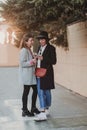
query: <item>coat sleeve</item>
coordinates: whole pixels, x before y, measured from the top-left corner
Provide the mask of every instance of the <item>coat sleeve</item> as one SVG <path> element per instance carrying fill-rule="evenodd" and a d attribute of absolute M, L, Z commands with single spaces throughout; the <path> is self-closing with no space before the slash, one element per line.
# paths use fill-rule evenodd
<path fill-rule="evenodd" d="M 57 61 L 56 55 L 56 51 L 55 47 L 54 47 L 50 45 L 48 50 L 46 52 L 44 56 L 43 54 L 43 61 L 41 62 L 45 62 L 41 64 L 48 64 L 46 65 L 52 64 L 50 65 L 55 65 Z"/>
<path fill-rule="evenodd" d="M 50 60 L 51 64 L 55 65 L 57 61 L 56 55 L 56 51 L 55 47 L 51 46 L 53 47 L 50 47 Z"/>
<path fill-rule="evenodd" d="M 21 67 L 24 67 L 22 68 L 27 67 L 32 67 L 32 65 L 31 65 L 29 60 L 28 59 L 28 53 L 26 49 L 22 49 L 20 52 L 20 63 Z"/>

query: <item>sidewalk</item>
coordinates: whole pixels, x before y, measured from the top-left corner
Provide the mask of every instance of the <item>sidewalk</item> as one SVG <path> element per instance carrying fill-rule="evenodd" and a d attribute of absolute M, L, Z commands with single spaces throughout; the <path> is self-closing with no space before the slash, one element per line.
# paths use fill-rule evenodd
<path fill-rule="evenodd" d="M 50 109 L 50 116 L 47 121 L 41 122 L 35 122 L 33 117 L 22 117 L 21 114 L 21 102 L 22 88 L 23 87 L 19 86 L 18 79 L 18 68 L 16 67 L 12 67 L 7 68 L 5 67 L 3 68 L 4 67 L 0 68 L 0 130 L 87 130 L 87 98 L 81 96 L 57 84 L 56 85 L 56 89 L 54 90 L 52 90 L 52 106 Z M 38 106 L 39 108 L 39 101 L 37 101 Z"/>

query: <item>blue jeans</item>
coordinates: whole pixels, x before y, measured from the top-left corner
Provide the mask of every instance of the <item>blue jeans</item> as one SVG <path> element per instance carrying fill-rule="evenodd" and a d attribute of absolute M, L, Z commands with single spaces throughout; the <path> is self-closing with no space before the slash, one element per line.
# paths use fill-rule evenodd
<path fill-rule="evenodd" d="M 39 99 L 40 104 L 40 108 L 43 109 L 49 108 L 51 105 L 51 90 L 44 90 L 40 89 L 40 78 L 37 78 L 37 87 Z"/>

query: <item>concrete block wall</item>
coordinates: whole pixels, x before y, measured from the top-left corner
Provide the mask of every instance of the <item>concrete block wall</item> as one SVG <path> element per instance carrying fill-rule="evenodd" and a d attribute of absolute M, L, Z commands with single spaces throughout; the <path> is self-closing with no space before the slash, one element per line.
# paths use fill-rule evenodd
<path fill-rule="evenodd" d="M 69 46 L 69 50 L 67 51 L 66 52 L 63 48 L 59 47 L 56 48 L 57 53 L 57 57 L 58 61 L 54 68 L 55 68 L 55 79 L 56 83 L 60 84 L 67 88 L 76 92 L 82 95 L 87 97 L 87 22 L 81 22 L 79 23 L 78 23 L 71 25 L 67 27 L 68 40 Z"/>
<path fill-rule="evenodd" d="M 14 46 L 15 45 L 9 44 L 0 44 L 0 67 L 2 67 L 9 66 L 7 67 L 12 66 L 18 66 L 19 62 L 19 49 Z"/>

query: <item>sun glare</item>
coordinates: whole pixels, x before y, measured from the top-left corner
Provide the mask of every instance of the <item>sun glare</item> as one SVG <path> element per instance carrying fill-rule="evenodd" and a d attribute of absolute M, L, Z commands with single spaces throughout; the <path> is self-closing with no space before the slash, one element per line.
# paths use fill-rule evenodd
<path fill-rule="evenodd" d="M 7 30 L 8 26 L 6 25 L 1 24 L 0 27 L 0 43 L 2 44 L 6 43 L 7 34 Z"/>
<path fill-rule="evenodd" d="M 14 31 L 9 32 L 8 28 L 9 30 L 9 26 L 5 24 L 6 25 L 1 25 L 0 28 L 0 44 L 7 44 L 5 43 L 9 44 L 7 43 L 11 44 L 9 43 L 14 44 L 14 39 L 16 38 L 15 33 Z M 10 29 L 11 29 L 11 28 L 10 27 Z"/>
<path fill-rule="evenodd" d="M 4 31 L 0 31 L 0 43 L 3 44 L 5 43 L 5 32 Z"/>

